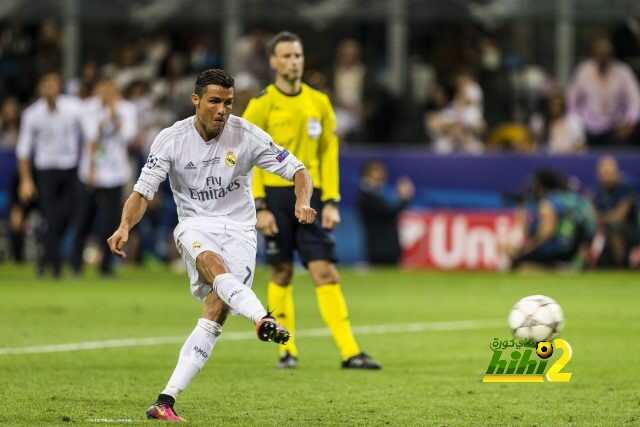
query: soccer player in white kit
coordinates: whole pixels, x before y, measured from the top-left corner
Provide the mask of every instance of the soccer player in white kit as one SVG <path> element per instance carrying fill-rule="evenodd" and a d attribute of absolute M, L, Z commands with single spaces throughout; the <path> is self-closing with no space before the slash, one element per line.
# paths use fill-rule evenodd
<path fill-rule="evenodd" d="M 108 240 L 111 251 L 125 258 L 124 248 L 131 230 L 143 216 L 148 203 L 168 174 L 180 221 L 174 232 L 176 245 L 187 267 L 192 294 L 203 301 L 203 313 L 195 328 L 182 347 L 176 367 L 165 388 L 147 412 L 149 418 L 171 421 L 182 421 L 173 408 L 177 394 L 185 389 L 210 356 L 229 311 L 237 313 L 255 322 L 259 340 L 285 343 L 289 338 L 289 332 L 276 323 L 251 289 L 255 265 L 256 246 L 255 207 L 251 191 L 251 168 L 257 166 L 294 182 L 296 195 L 295 212 L 299 222 L 306 224 L 313 223 L 317 212 L 309 206 L 313 188 L 311 178 L 301 162 L 288 152 L 275 145 L 268 134 L 245 120 L 230 114 L 234 95 L 233 78 L 223 70 L 212 69 L 202 72 L 197 78 L 192 99 L 196 115 L 180 121 L 159 133 L 153 144 L 147 161 L 131 194 L 125 203 L 119 227 Z"/>

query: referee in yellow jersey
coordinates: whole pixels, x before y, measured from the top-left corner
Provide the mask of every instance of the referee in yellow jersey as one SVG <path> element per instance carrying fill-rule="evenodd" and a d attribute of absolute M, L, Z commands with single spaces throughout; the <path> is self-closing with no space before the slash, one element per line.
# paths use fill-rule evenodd
<path fill-rule="evenodd" d="M 296 368 L 299 354 L 295 339 L 295 320 L 292 281 L 294 251 L 298 252 L 300 258 L 309 271 L 314 282 L 320 313 L 331 332 L 340 354 L 343 368 L 358 369 L 380 369 L 381 365 L 361 351 L 353 335 L 336 265 L 335 245 L 330 232 L 341 220 L 337 204 L 340 200 L 339 178 L 338 140 L 335 131 L 335 117 L 330 101 L 326 95 L 302 83 L 304 60 L 302 41 L 296 34 L 281 31 L 269 43 L 270 65 L 276 75 L 274 84 L 269 85 L 261 94 L 249 102 L 243 117 L 269 133 L 275 141 L 302 161 L 310 172 L 315 186 L 311 206 L 321 213 L 314 224 L 302 225 L 296 220 L 292 207 L 296 196 L 291 183 L 260 169 L 254 169 L 252 187 L 257 209 L 257 229 L 265 235 L 267 260 L 272 267 L 272 275 L 268 287 L 268 307 L 280 323 L 292 333 L 293 338 L 285 345 L 281 345 L 278 366 L 284 368 Z"/>

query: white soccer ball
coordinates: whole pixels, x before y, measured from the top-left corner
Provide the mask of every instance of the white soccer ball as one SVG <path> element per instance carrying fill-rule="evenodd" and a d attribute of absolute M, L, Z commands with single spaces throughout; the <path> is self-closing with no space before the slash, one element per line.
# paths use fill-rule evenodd
<path fill-rule="evenodd" d="M 542 295 L 533 295 L 522 298 L 514 305 L 509 315 L 508 323 L 514 337 L 521 339 L 529 339 L 536 342 L 548 340 L 560 332 L 564 324 L 564 318 L 562 309 L 558 303 L 552 298 Z"/>

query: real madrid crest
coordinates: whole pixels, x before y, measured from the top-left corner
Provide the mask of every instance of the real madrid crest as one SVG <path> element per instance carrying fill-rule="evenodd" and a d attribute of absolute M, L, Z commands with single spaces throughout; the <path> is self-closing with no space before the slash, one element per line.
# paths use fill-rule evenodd
<path fill-rule="evenodd" d="M 230 151 L 226 154 L 225 159 L 225 164 L 230 167 L 234 167 L 236 165 L 237 159 L 237 158 L 234 152 Z"/>

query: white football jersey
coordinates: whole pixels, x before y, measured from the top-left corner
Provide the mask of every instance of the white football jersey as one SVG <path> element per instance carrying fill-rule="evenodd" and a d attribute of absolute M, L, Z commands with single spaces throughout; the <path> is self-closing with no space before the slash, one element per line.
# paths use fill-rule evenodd
<path fill-rule="evenodd" d="M 197 219 L 205 221 L 214 219 L 216 223 L 244 226 L 254 226 L 256 221 L 255 207 L 251 191 L 251 169 L 256 166 L 292 181 L 295 172 L 304 168 L 303 164 L 289 152 L 274 144 L 270 136 L 256 126 L 239 117 L 231 115 L 222 132 L 217 138 L 205 142 L 196 129 L 194 123 L 195 115 L 180 121 L 160 132 L 153 143 L 146 163 L 133 189 L 150 201 L 168 174 L 180 222 Z"/>

